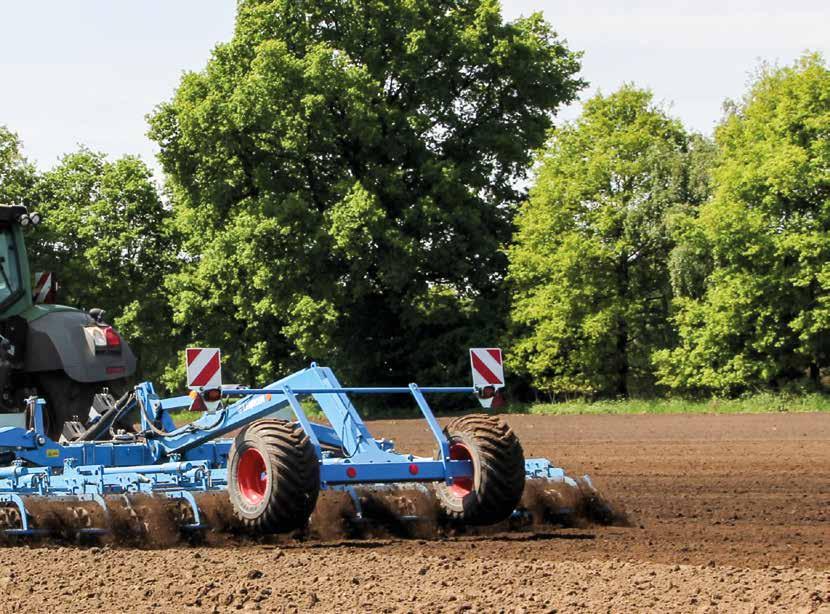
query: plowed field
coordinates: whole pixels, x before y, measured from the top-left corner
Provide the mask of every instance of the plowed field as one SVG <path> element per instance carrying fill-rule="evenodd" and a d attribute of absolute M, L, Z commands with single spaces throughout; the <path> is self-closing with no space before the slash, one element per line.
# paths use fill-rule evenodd
<path fill-rule="evenodd" d="M 519 533 L 449 536 L 426 540 L 394 539 L 283 541 L 276 543 L 229 542 L 211 547 L 178 546 L 164 549 L 139 550 L 117 547 L 20 546 L 3 548 L 0 563 L 0 612 L 285 611 L 387 611 L 391 612 L 526 611 L 830 612 L 830 414 L 750 415 L 507 417 L 523 442 L 526 457 L 547 456 L 573 474 L 589 473 L 605 496 L 626 511 L 630 526 L 538 529 Z M 395 439 L 399 448 L 424 453 L 433 448 L 422 421 L 373 422 L 374 433 Z"/>

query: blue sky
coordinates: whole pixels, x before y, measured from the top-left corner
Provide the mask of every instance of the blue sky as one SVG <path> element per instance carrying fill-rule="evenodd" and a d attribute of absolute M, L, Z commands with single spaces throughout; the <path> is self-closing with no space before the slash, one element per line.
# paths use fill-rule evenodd
<path fill-rule="evenodd" d="M 20 134 L 27 156 L 43 169 L 52 166 L 60 155 L 83 145 L 114 155 L 137 154 L 154 165 L 155 146 L 146 136 L 145 116 L 159 102 L 170 97 L 183 71 L 202 68 L 215 44 L 231 38 L 236 1 L 232 0 L 0 0 L 0 122 Z M 703 0 L 692 2 L 652 1 L 502 0 L 507 18 L 541 10 L 572 48 L 584 50 L 583 75 L 591 84 L 584 97 L 600 89 L 608 93 L 627 80 L 649 88 L 690 128 L 709 133 L 719 118 L 723 99 L 740 97 L 750 74 L 761 59 L 786 65 L 808 48 L 830 57 L 830 3 L 825 1 Z M 580 108 L 576 105 L 561 112 L 562 119 L 575 118 Z"/>

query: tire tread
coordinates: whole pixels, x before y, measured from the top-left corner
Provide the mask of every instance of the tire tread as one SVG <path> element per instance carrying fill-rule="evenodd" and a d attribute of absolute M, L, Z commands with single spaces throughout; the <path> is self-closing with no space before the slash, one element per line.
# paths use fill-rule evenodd
<path fill-rule="evenodd" d="M 439 485 L 437 492 L 439 501 L 446 514 L 452 519 L 478 525 L 494 524 L 509 518 L 521 498 L 525 480 L 524 456 L 520 442 L 511 428 L 499 417 L 480 414 L 470 414 L 452 420 L 444 430 L 450 440 L 462 436 L 475 449 L 471 452 L 478 457 L 479 469 L 479 484 L 473 504 L 464 506 L 459 511 L 458 498 L 444 485 Z"/>
<path fill-rule="evenodd" d="M 229 494 L 237 516 L 246 528 L 256 533 L 272 533 L 285 532 L 304 527 L 313 511 L 319 494 L 320 482 L 319 462 L 309 438 L 299 424 L 273 419 L 268 419 L 255 422 L 240 432 L 234 441 L 229 457 Z M 240 495 L 230 459 L 234 459 L 238 448 L 244 444 L 252 444 L 262 453 L 269 467 L 269 474 L 276 483 L 264 507 L 255 518 L 242 514 L 239 508 Z"/>

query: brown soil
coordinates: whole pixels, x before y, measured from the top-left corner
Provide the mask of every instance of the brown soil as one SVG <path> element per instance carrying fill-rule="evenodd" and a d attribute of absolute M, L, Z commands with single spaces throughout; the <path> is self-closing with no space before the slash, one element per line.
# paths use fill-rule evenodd
<path fill-rule="evenodd" d="M 538 528 L 517 533 L 451 534 L 425 540 L 376 537 L 350 541 L 337 526 L 303 541 L 286 538 L 265 544 L 229 537 L 207 545 L 146 550 L 104 547 L 30 546 L 3 548 L 0 566 L 1 611 L 228 611 L 247 608 L 271 611 L 527 611 L 830 612 L 830 415 L 796 415 L 507 417 L 522 440 L 527 457 L 547 456 L 574 474 L 589 473 L 599 488 L 628 515 L 629 527 Z M 394 438 L 400 448 L 430 454 L 433 445 L 421 421 L 386 421 L 371 424 L 376 435 Z M 337 519 L 346 506 L 331 498 L 317 514 Z M 226 512 L 218 504 L 212 514 L 223 519 Z"/>

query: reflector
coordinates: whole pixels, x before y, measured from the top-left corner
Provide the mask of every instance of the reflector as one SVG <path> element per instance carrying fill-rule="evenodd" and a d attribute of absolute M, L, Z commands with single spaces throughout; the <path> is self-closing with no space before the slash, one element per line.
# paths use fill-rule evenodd
<path fill-rule="evenodd" d="M 121 343 L 120 337 L 116 331 L 110 326 L 109 326 L 104 329 L 105 345 L 110 349 L 120 349 Z"/>
<path fill-rule="evenodd" d="M 211 402 L 215 402 L 221 399 L 221 389 L 210 389 L 212 390 L 207 390 L 203 392 L 203 396 L 206 401 Z"/>

